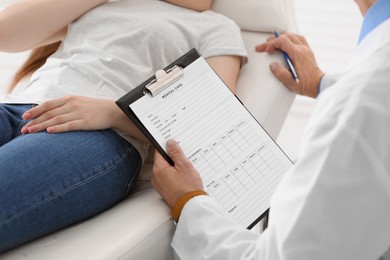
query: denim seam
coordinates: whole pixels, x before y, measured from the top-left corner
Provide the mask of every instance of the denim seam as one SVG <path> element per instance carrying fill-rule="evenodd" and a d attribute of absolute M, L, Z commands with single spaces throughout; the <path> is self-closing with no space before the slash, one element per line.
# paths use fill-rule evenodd
<path fill-rule="evenodd" d="M 134 186 L 133 182 L 136 177 L 137 179 L 140 173 L 140 169 L 142 165 L 142 160 L 139 154 L 140 160 L 138 160 L 137 168 L 136 166 L 135 171 L 137 171 L 137 173 L 132 175 L 131 179 L 130 179 L 128 184 L 127 184 L 125 192 L 121 199 L 123 199 L 127 196 L 128 196 L 132 187 L 133 186 Z M 132 146 L 132 149 L 134 149 L 134 146 Z"/>
<path fill-rule="evenodd" d="M 29 121 L 30 120 L 25 120 L 23 119 L 20 123 L 19 125 L 16 133 L 15 136 L 19 136 L 23 134 L 21 134 L 21 130 Z M 36 106 L 35 104 L 32 104 L 28 110 L 25 111 L 27 111 Z"/>
<path fill-rule="evenodd" d="M 12 216 L 9 218 L 0 223 L 0 227 L 3 225 L 8 224 L 14 220 L 14 219 L 19 218 L 25 215 L 36 208 L 43 205 L 60 196 L 68 192 L 86 184 L 93 180 L 98 178 L 110 171 L 120 163 L 134 148 L 132 145 L 121 158 L 107 169 L 81 182 L 79 182 L 72 186 L 53 196 L 49 197 L 45 200 L 40 202 L 40 203 L 34 205 L 24 211 Z"/>

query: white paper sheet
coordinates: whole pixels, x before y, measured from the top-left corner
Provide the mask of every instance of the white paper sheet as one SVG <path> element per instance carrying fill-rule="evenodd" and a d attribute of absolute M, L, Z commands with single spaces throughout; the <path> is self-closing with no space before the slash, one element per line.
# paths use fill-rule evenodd
<path fill-rule="evenodd" d="M 178 141 L 186 155 L 192 162 L 201 175 L 207 193 L 218 201 L 234 219 L 245 227 L 249 226 L 269 208 L 270 197 L 282 176 L 292 164 L 288 158 L 244 107 L 212 69 L 202 57 L 192 63 L 184 69 L 184 76 L 153 97 L 149 93 L 129 106 L 160 145 L 165 149 L 167 140 L 173 138 Z"/>

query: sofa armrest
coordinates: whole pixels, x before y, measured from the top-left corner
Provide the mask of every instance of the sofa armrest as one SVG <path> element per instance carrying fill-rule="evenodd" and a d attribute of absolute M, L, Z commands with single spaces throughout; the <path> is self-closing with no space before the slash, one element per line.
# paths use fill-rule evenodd
<path fill-rule="evenodd" d="M 242 68 L 238 79 L 237 88 L 237 96 L 256 119 L 271 136 L 275 140 L 280 131 L 296 95 L 290 91 L 280 82 L 274 77 L 269 69 L 269 64 L 273 61 L 277 61 L 283 64 L 284 61 L 281 55 L 277 53 L 270 55 L 266 53 L 256 53 L 255 49 L 255 45 L 266 40 L 266 38 L 272 35 L 271 33 L 263 33 L 261 34 L 253 32 L 243 31 L 242 35 L 247 48 L 249 58 L 247 64 Z"/>

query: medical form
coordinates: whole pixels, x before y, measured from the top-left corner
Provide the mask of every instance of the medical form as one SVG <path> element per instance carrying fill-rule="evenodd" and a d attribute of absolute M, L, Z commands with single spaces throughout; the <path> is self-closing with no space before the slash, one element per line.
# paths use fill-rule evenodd
<path fill-rule="evenodd" d="M 195 56 L 194 60 L 181 70 L 182 76 L 171 82 L 157 93 L 151 94 L 144 90 L 141 97 L 133 99 L 128 107 L 133 115 L 154 140 L 165 153 L 166 141 L 172 138 L 177 141 L 190 161 L 201 175 L 206 192 L 216 200 L 232 218 L 245 227 L 250 228 L 256 224 L 268 209 L 271 196 L 282 176 L 293 165 L 290 160 L 236 97 L 202 57 Z"/>

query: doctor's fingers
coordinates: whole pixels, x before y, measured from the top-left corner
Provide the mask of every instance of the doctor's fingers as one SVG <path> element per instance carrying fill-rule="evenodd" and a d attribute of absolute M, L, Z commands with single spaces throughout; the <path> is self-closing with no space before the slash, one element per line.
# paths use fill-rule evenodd
<path fill-rule="evenodd" d="M 195 168 L 189 159 L 188 159 L 179 145 L 176 141 L 171 139 L 167 143 L 167 151 L 174 163 L 174 168 L 178 174 L 176 175 L 177 181 L 181 182 L 180 190 L 183 194 L 195 190 L 199 190 L 199 189 L 203 190 L 203 183 L 199 173 Z"/>
<path fill-rule="evenodd" d="M 308 45 L 306 38 L 304 36 L 288 32 L 284 33 L 281 36 L 287 37 L 292 43 L 302 45 Z"/>
<path fill-rule="evenodd" d="M 179 170 L 185 168 L 192 169 L 193 167 L 190 161 L 188 160 L 183 151 L 177 142 L 176 140 L 170 139 L 167 143 L 167 152 L 168 154 L 171 158 L 175 165 L 174 165 L 177 170 Z"/>
<path fill-rule="evenodd" d="M 304 36 L 289 32 L 284 32 L 279 35 L 281 36 L 286 36 L 292 42 L 296 44 L 301 44 L 308 45 L 306 38 Z M 271 36 L 267 38 L 267 42 L 272 40 L 276 38 L 275 36 Z"/>
<path fill-rule="evenodd" d="M 281 36 L 279 37 L 262 44 L 258 45 L 255 47 L 257 52 L 266 52 L 270 54 L 274 52 L 276 50 L 282 50 L 286 52 L 290 57 L 293 61 L 295 56 L 295 55 L 299 46 L 299 45 L 294 43 L 289 39 L 285 36 Z"/>
<path fill-rule="evenodd" d="M 155 153 L 152 174 L 151 183 L 153 187 L 161 196 L 171 208 L 173 207 L 178 198 L 182 193 L 181 189 L 183 185 L 182 186 L 181 174 L 163 158 L 160 153 L 156 151 Z"/>
<path fill-rule="evenodd" d="M 298 89 L 298 84 L 294 79 L 290 71 L 279 63 L 277 62 L 272 62 L 269 67 L 272 73 L 288 88 L 292 91 L 296 93 L 297 93 Z"/>
<path fill-rule="evenodd" d="M 287 68 L 276 62 L 270 63 L 270 69 L 275 76 L 288 88 L 292 91 L 297 94 L 315 98 L 318 96 L 318 86 L 320 81 L 324 74 L 322 72 L 316 65 L 311 63 L 305 64 L 307 63 L 298 64 L 298 70 L 297 70 L 299 77 L 299 84 L 294 80 L 291 73 Z"/>
<path fill-rule="evenodd" d="M 157 150 L 155 150 L 153 162 L 153 168 L 152 172 L 158 174 L 168 169 L 173 168 L 165 159 Z"/>

